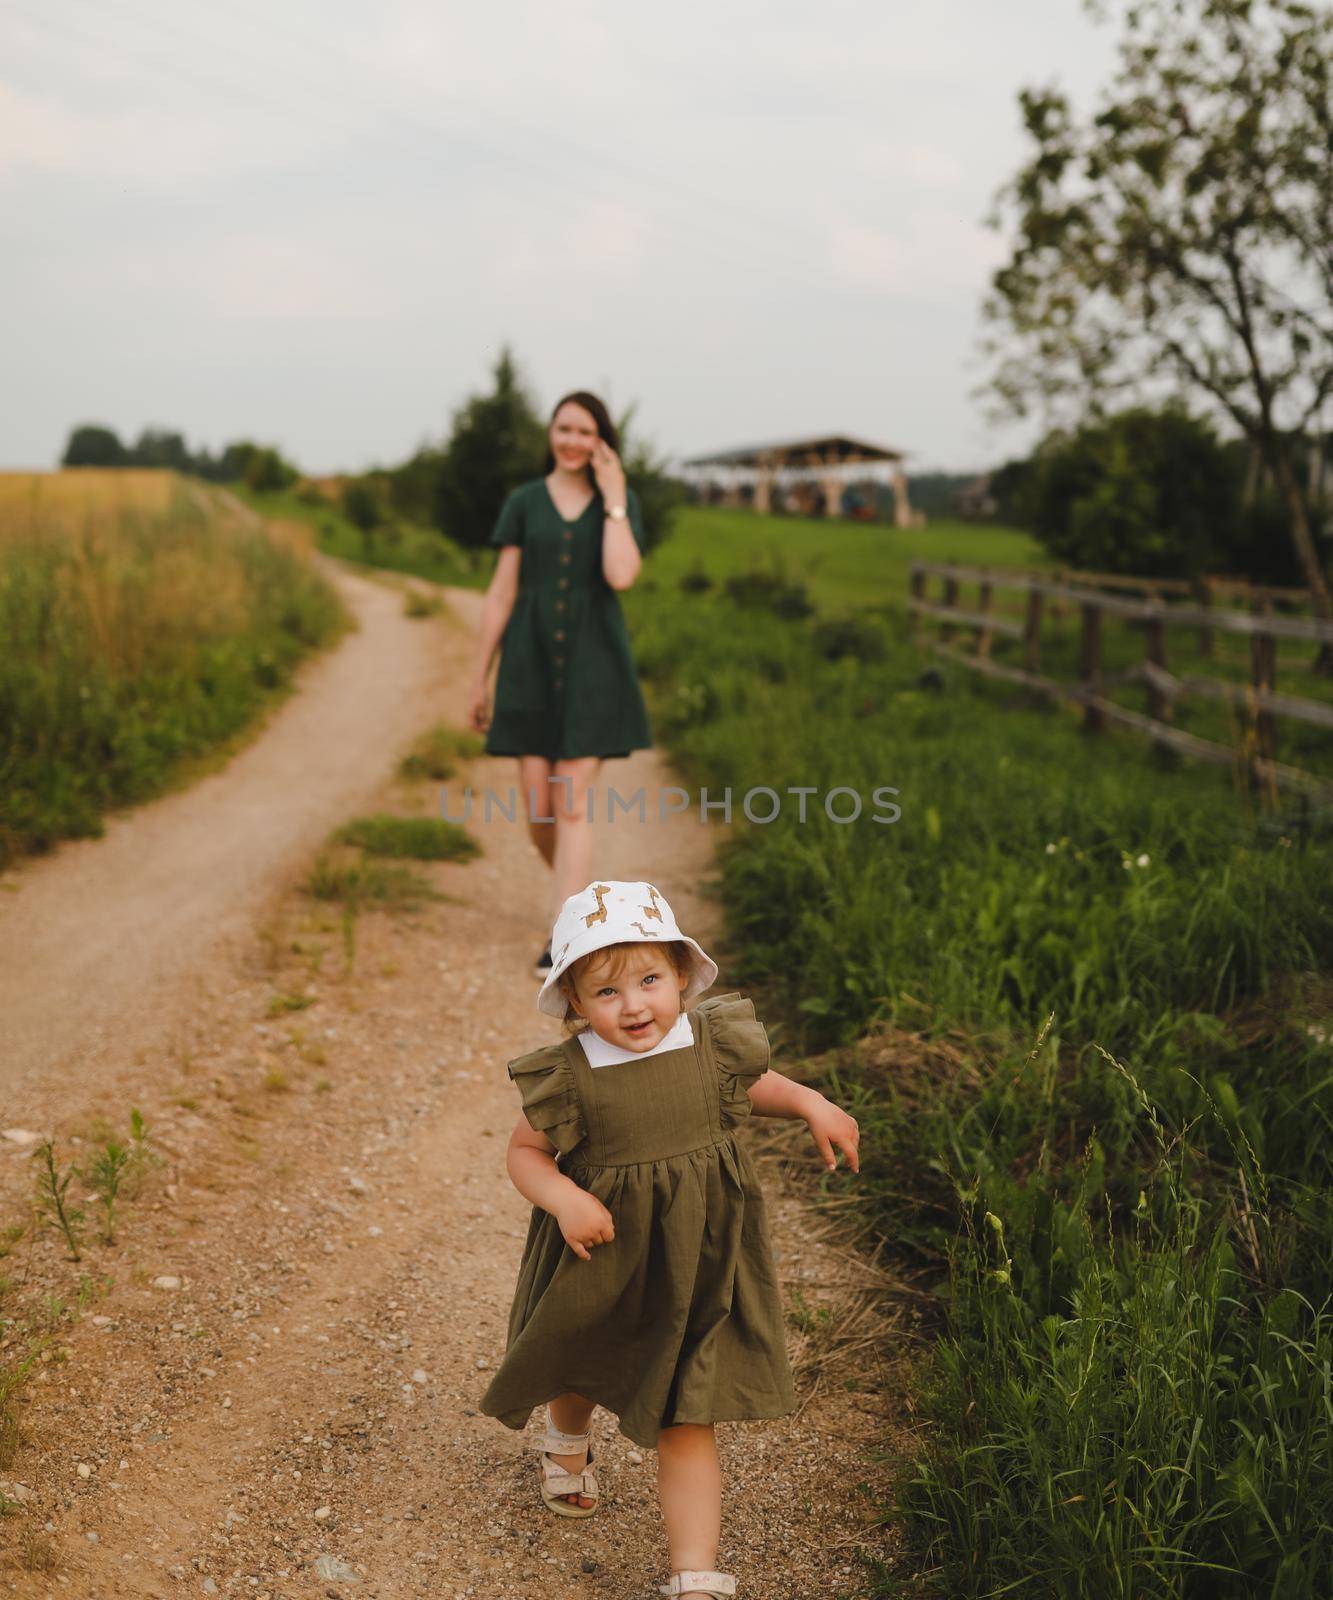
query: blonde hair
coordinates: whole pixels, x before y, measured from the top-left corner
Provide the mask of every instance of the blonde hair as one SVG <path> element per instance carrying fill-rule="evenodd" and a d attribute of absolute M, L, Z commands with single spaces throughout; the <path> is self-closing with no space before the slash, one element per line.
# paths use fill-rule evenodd
<path fill-rule="evenodd" d="M 577 980 L 594 965 L 606 962 L 608 970 L 606 976 L 611 979 L 618 977 L 628 962 L 630 952 L 641 949 L 647 944 L 663 951 L 677 976 L 690 976 L 689 948 L 683 940 L 663 941 L 622 941 L 601 947 L 578 958 L 561 974 L 556 984 L 566 1000 L 566 1011 L 562 1026 L 567 1036 L 575 1036 L 589 1028 L 589 1022 L 575 1011 L 571 1003 Z"/>

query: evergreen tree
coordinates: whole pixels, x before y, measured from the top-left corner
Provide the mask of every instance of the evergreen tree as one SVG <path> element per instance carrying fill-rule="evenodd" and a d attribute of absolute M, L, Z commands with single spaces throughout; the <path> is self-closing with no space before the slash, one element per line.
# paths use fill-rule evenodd
<path fill-rule="evenodd" d="M 495 367 L 492 392 L 470 398 L 454 415 L 451 434 L 442 459 L 436 485 L 434 521 L 450 538 L 465 546 L 481 546 L 487 543 L 507 494 L 520 483 L 541 473 L 547 433 L 518 375 L 510 350 L 505 346 Z"/>

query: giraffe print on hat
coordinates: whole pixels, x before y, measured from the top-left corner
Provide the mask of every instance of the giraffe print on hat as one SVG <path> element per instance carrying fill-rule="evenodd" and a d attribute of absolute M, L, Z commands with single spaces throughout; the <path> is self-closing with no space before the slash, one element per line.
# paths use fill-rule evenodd
<path fill-rule="evenodd" d="M 597 922 L 603 922 L 607 920 L 607 911 L 603 896 L 611 892 L 610 886 L 605 884 L 596 884 L 592 886 L 592 890 L 597 900 L 597 909 L 585 916 L 585 926 L 591 926 Z"/>

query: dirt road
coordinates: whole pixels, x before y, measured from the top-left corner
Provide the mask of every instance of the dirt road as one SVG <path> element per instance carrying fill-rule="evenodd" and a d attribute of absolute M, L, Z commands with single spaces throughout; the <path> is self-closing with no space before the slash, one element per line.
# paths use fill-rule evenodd
<path fill-rule="evenodd" d="M 7 1037 L 5 1124 L 57 1131 L 66 1161 L 141 1107 L 162 1160 L 125 1211 L 115 1246 L 89 1241 L 75 1265 L 48 1231 L 19 1241 L 7 1265 L 23 1305 L 46 1306 L 53 1340 L 19 1407 L 24 1439 L 0 1482 L 17 1513 L 0 1521 L 0 1587 L 23 1596 L 476 1597 L 647 1597 L 667 1575 L 650 1452 L 636 1452 L 604 1412 L 594 1422 L 605 1497 L 592 1520 L 554 1519 L 538 1501 L 535 1450 L 474 1408 L 504 1347 L 505 1320 L 529 1209 L 504 1174 L 504 1145 L 518 1112 L 504 1062 L 554 1035 L 532 1001 L 550 877 L 521 825 L 473 816 L 482 857 L 426 869 L 445 898 L 414 914 L 362 914 L 351 934 L 298 886 L 327 829 L 356 810 L 435 811 L 437 787 L 400 785 L 391 772 L 409 737 L 440 718 L 460 724 L 477 594 L 447 591 L 457 622 L 407 620 L 394 593 L 347 574 L 339 579 L 363 625 L 224 773 L 114 822 L 106 840 L 72 846 L 22 872 L 0 915 Z M 860 1596 L 868 1589 L 858 1551 L 886 1548 L 870 1518 L 900 1417 L 883 1358 L 897 1343 L 875 1309 L 876 1273 L 846 1248 L 783 1164 L 807 1161 L 803 1128 L 754 1122 L 748 1130 L 770 1194 L 802 1411 L 773 1423 L 719 1424 L 725 1487 L 722 1569 L 737 1573 L 739 1600 Z M 686 926 L 715 936 L 718 910 L 702 892 L 717 831 L 688 813 L 662 823 L 598 823 L 594 870 L 659 882 Z M 34 1173 L 27 1149 L 0 1141 L 6 1215 L 20 1218 Z M 604 769 L 621 794 L 673 781 L 654 751 Z M 514 783 L 514 762 L 482 760 L 449 785 L 451 795 Z"/>
<path fill-rule="evenodd" d="M 98 1038 L 124 1040 L 129 1029 L 140 1046 L 153 1043 L 146 1029 L 154 1016 L 167 1020 L 220 943 L 235 935 L 248 936 L 256 909 L 276 877 L 331 826 L 374 795 L 393 759 L 420 725 L 422 707 L 440 695 L 447 671 L 437 629 L 414 626 L 402 616 L 402 596 L 393 588 L 345 574 L 339 564 L 321 561 L 360 626 L 334 651 L 305 664 L 298 676 L 299 690 L 275 712 L 264 732 L 221 769 L 185 790 L 109 819 L 103 839 L 74 841 L 6 876 L 7 893 L 0 895 L 0 1017 L 4 1017 L 0 1088 L 9 1103 L 23 1104 L 29 1084 L 41 1092 Z"/>

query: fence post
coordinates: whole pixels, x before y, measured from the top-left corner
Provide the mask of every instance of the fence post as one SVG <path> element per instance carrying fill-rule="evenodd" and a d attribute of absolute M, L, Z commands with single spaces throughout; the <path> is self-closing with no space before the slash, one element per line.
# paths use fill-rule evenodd
<path fill-rule="evenodd" d="M 911 597 L 917 601 L 923 601 L 926 574 L 921 566 L 914 563 L 910 571 L 909 586 Z M 923 613 L 913 608 L 910 613 L 910 634 L 914 641 L 918 638 L 923 625 Z"/>
<path fill-rule="evenodd" d="M 958 579 L 951 575 L 945 578 L 943 598 L 943 606 L 951 608 L 956 607 L 958 596 Z M 953 637 L 954 625 L 950 620 L 944 618 L 941 622 L 941 640 L 947 642 Z"/>
<path fill-rule="evenodd" d="M 1213 596 L 1213 587 L 1211 579 L 1207 576 L 1201 575 L 1194 580 L 1194 595 L 1198 606 L 1205 610 L 1211 609 Z M 1214 653 L 1214 637 L 1212 628 L 1205 624 L 1200 626 L 1198 640 L 1199 654 L 1210 658 Z"/>
<path fill-rule="evenodd" d="M 1262 707 L 1259 696 L 1264 692 L 1273 690 L 1276 676 L 1276 641 L 1272 635 L 1257 632 L 1251 635 L 1251 677 L 1255 694 L 1252 705 L 1254 748 L 1257 756 L 1271 762 L 1275 753 L 1274 720 L 1272 713 Z"/>
<path fill-rule="evenodd" d="M 1100 696 L 1102 685 L 1101 640 L 1101 606 L 1094 602 L 1081 602 L 1082 618 L 1081 679 L 1083 687 L 1093 694 Z M 1103 725 L 1103 717 L 1100 709 L 1088 702 L 1084 711 L 1083 728 L 1089 732 L 1101 732 Z"/>
<path fill-rule="evenodd" d="M 1043 603 L 1043 593 L 1036 582 L 1029 589 L 1024 627 L 1025 668 L 1029 672 L 1035 674 L 1039 666 L 1040 637 Z"/>
<path fill-rule="evenodd" d="M 992 630 L 987 626 L 982 626 L 978 636 L 976 651 L 978 658 L 985 659 L 990 656 L 992 641 Z M 984 577 L 980 585 L 979 611 L 984 616 L 990 614 L 992 598 L 992 585 L 988 577 Z"/>
<path fill-rule="evenodd" d="M 1148 620 L 1146 626 L 1146 648 L 1148 661 L 1163 671 L 1167 669 L 1165 620 L 1161 615 L 1155 615 Z M 1148 678 L 1148 713 L 1157 720 L 1169 722 L 1172 718 L 1172 705 L 1169 697 L 1153 678 Z"/>

